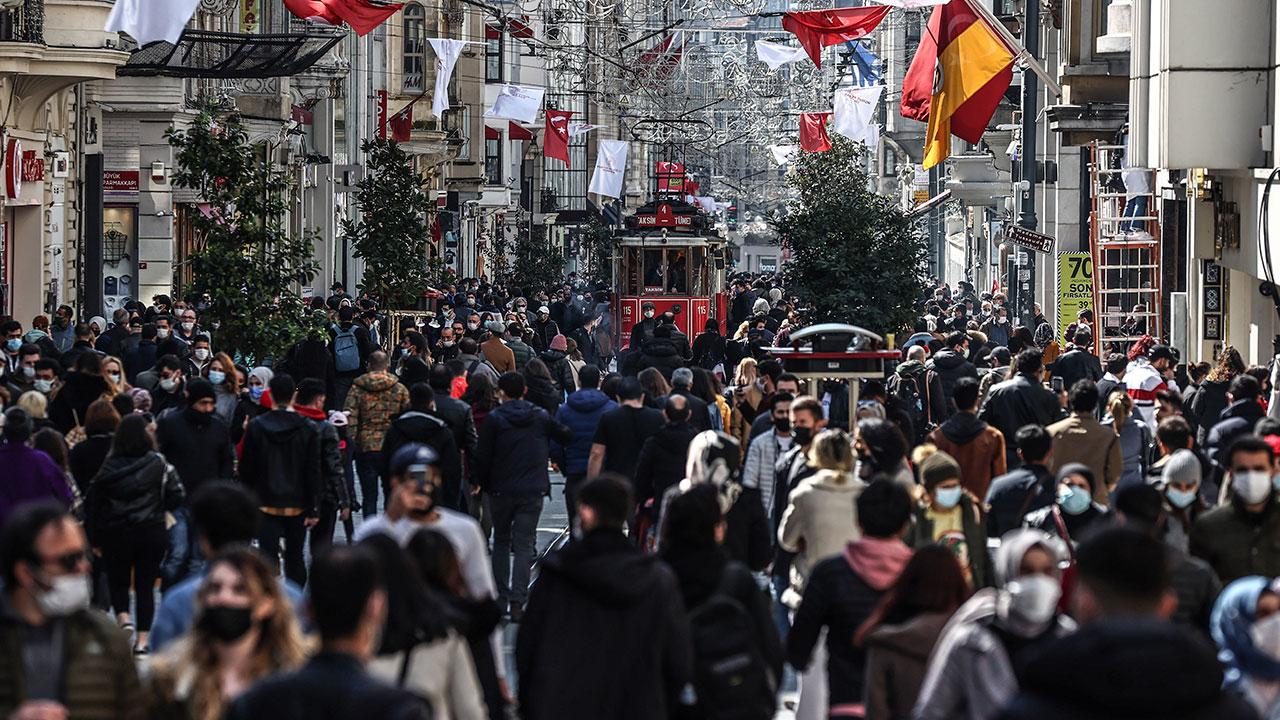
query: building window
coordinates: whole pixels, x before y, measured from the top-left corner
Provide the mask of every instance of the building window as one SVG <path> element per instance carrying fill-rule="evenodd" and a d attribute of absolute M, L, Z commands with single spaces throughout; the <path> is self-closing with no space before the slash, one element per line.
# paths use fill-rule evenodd
<path fill-rule="evenodd" d="M 499 82 L 503 81 L 502 42 L 502 30 L 496 25 L 486 25 L 485 36 L 486 40 L 485 61 L 485 82 Z"/>
<path fill-rule="evenodd" d="M 506 185 L 502 166 L 501 137 L 501 131 L 485 127 L 485 159 L 484 166 L 486 183 L 490 185 Z"/>
<path fill-rule="evenodd" d="M 403 11 L 403 87 L 405 91 L 421 92 L 424 87 L 425 53 L 425 10 L 421 4 L 409 3 Z"/>
<path fill-rule="evenodd" d="M 461 145 L 456 159 L 460 161 L 471 161 L 470 131 L 471 133 L 471 107 L 464 105 L 456 109 L 455 119 L 457 123 L 456 130 L 458 136 L 461 141 Z"/>

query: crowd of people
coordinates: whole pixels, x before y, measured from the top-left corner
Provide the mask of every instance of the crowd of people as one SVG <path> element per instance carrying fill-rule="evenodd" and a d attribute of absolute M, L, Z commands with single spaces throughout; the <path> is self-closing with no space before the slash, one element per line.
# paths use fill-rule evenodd
<path fill-rule="evenodd" d="M 1031 328 L 1011 323 L 1004 296 L 937 284 L 921 302 L 915 332 L 901 333 L 901 363 L 859 386 L 801 380 L 769 353 L 803 323 L 777 276 L 737 276 L 723 321 L 712 317 L 691 340 L 678 313 L 646 302 L 634 327 L 618 329 L 609 294 L 576 283 L 527 293 L 475 279 L 442 289 L 432 313 L 390 322 L 369 297 L 352 298 L 339 283 L 310 306 L 318 330 L 274 357 L 252 363 L 223 349 L 200 304 L 160 296 L 78 324 L 70 307 L 31 323 L 1 322 L 0 625 L 0 713 L 7 717 L 258 718 L 773 718 L 785 705 L 798 718 L 1280 718 L 1280 401 L 1275 368 L 1250 367 L 1228 346 L 1214 364 L 1182 365 L 1175 350 L 1148 337 L 1100 360 L 1088 311 L 1058 334 L 1037 308 Z M 557 477 L 562 477 L 568 531 L 539 559 L 538 529 Z M 504 652 L 503 627 L 516 626 L 512 662 Z"/>

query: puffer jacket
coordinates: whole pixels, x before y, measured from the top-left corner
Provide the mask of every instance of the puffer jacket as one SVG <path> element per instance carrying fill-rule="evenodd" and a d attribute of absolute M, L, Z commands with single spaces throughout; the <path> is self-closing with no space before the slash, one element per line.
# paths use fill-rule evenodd
<path fill-rule="evenodd" d="M 347 437 L 355 439 L 359 451 L 376 452 L 380 450 L 386 432 L 393 418 L 408 408 L 410 392 L 400 383 L 395 375 L 384 371 L 367 373 L 355 379 L 347 396 L 344 410 L 348 411 L 348 422 Z"/>
<path fill-rule="evenodd" d="M 552 442 L 551 457 L 566 475 L 580 475 L 586 473 L 591 447 L 596 429 L 603 414 L 618 405 L 597 389 L 587 388 L 571 393 L 564 404 L 558 409 L 555 416 L 556 420 L 570 429 L 573 439 L 567 443 Z"/>
<path fill-rule="evenodd" d="M 952 397 L 955 384 L 960 379 L 966 377 L 978 380 L 977 368 L 962 354 L 950 349 L 944 349 L 935 354 L 928 364 L 929 369 L 937 373 L 940 381 L 943 395 L 944 414 L 942 418 L 934 417 L 933 421 L 938 423 L 957 411 Z"/>
<path fill-rule="evenodd" d="M 172 512 L 181 505 L 186 493 L 176 471 L 160 453 L 152 451 L 140 457 L 109 456 L 96 476 L 90 481 L 85 502 L 86 525 L 91 537 L 101 533 L 159 526 L 164 526 L 166 512 Z"/>
<path fill-rule="evenodd" d="M 571 393 L 575 391 L 576 385 L 567 357 L 564 352 L 557 350 L 546 350 L 538 356 L 547 365 L 553 381 L 562 393 Z"/>
<path fill-rule="evenodd" d="M 645 341 L 641 347 L 637 365 L 633 374 L 637 374 L 647 368 L 653 367 L 659 370 L 667 381 L 669 382 L 675 369 L 685 366 L 685 362 L 676 344 L 671 339 L 655 337 Z"/>
<path fill-rule="evenodd" d="M 532 375 L 526 375 L 526 391 L 525 398 L 530 402 L 545 410 L 550 414 L 555 414 L 560 406 L 563 396 L 560 390 L 555 386 L 554 382 L 543 377 Z"/>
<path fill-rule="evenodd" d="M 635 475 L 636 501 L 642 503 L 649 498 L 660 499 L 667 489 L 684 478 L 689 444 L 699 431 L 688 422 L 676 423 L 669 422 L 645 441 L 640 452 Z"/>
<path fill-rule="evenodd" d="M 252 420 L 246 428 L 240 472 L 241 481 L 257 494 L 262 507 L 302 509 L 307 516 L 316 517 L 323 490 L 322 448 L 320 434 L 309 419 L 291 411 L 271 410 Z"/>
<path fill-rule="evenodd" d="M 551 439 L 565 443 L 572 441 L 572 434 L 568 428 L 555 421 L 542 409 L 525 400 L 511 400 L 503 403 L 489 413 L 482 426 L 474 464 L 473 481 L 488 493 L 518 497 L 534 497 L 548 494 L 550 490 L 548 467 Z"/>

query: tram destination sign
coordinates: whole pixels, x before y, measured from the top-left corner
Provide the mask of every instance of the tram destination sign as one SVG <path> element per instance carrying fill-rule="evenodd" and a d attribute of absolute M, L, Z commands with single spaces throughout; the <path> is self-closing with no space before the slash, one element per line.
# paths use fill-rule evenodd
<path fill-rule="evenodd" d="M 1010 223 L 1005 228 L 1005 239 L 1009 242 L 1019 246 L 1046 253 L 1051 252 L 1054 241 L 1053 237 L 1023 227 L 1019 225 Z"/>
<path fill-rule="evenodd" d="M 653 228 L 668 228 L 680 230 L 692 230 L 694 217 L 690 214 L 676 214 L 670 204 L 663 203 L 659 205 L 654 213 L 636 213 L 635 218 L 637 227 L 642 229 Z"/>

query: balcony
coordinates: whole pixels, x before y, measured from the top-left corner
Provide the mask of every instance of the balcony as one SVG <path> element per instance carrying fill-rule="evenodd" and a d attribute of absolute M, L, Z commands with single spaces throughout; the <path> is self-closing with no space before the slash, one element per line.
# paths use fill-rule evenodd
<path fill-rule="evenodd" d="M 343 37 L 341 32 L 310 31 L 299 34 L 248 34 L 186 30 L 176 43 L 155 42 L 134 51 L 125 66 L 119 69 L 120 76 L 163 76 L 193 78 L 248 79 L 287 77 L 306 71 L 327 55 Z"/>
<path fill-rule="evenodd" d="M 44 3 L 40 0 L 24 0 L 20 6 L 0 12 L 0 42 L 7 42 L 44 44 Z"/>

